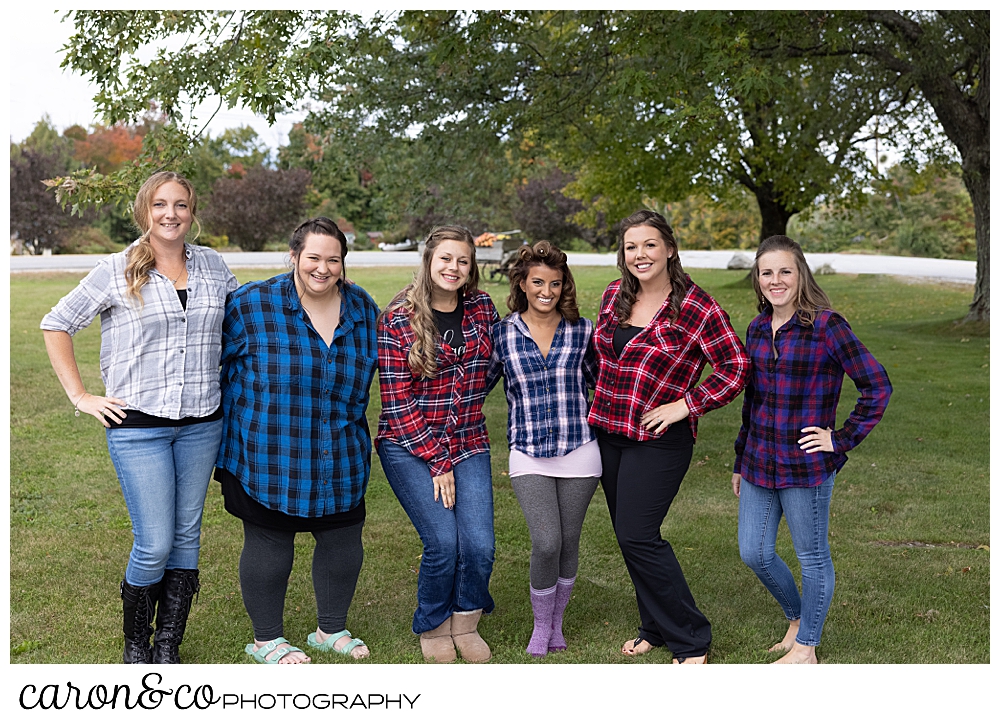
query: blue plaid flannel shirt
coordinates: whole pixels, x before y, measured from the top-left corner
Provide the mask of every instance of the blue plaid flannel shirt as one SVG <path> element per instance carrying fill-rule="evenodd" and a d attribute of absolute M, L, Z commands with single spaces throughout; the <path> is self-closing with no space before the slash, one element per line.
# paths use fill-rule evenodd
<path fill-rule="evenodd" d="M 351 510 L 363 499 L 370 473 L 371 439 L 366 413 L 377 360 L 376 331 L 377 305 L 360 286 L 341 283 L 341 317 L 330 348 L 308 322 L 290 273 L 244 285 L 228 297 L 223 325 L 222 391 L 225 431 L 216 466 L 234 474 L 251 496 L 267 508 L 302 517 L 316 517 Z"/>
<path fill-rule="evenodd" d="M 597 369 L 592 340 L 593 325 L 589 319 L 581 318 L 574 324 L 562 319 L 553 338 L 548 356 L 544 358 L 521 316 L 516 311 L 496 324 L 493 331 L 494 345 L 493 371 L 502 367 L 505 393 L 508 403 L 508 438 L 510 447 L 534 458 L 548 458 L 565 455 L 596 438 L 587 421 L 589 408 L 588 389 L 594 387 Z"/>

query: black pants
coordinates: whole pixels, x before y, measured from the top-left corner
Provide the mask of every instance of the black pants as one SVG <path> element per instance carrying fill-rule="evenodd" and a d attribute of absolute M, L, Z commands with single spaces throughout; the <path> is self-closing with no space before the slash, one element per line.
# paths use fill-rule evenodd
<path fill-rule="evenodd" d="M 241 590 L 245 607 L 251 619 L 256 641 L 268 641 L 283 636 L 283 612 L 288 580 L 293 566 L 295 532 L 264 528 L 244 521 L 244 545 L 239 564 Z M 346 527 L 311 532 L 316 541 L 313 558 L 312 575 L 317 607 L 318 626 L 325 633 L 332 634 L 345 629 L 348 611 L 354 594 L 363 559 L 362 534 L 363 523 Z"/>
<path fill-rule="evenodd" d="M 639 635 L 655 646 L 666 645 L 675 657 L 701 656 L 707 652 L 711 639 L 711 625 L 696 605 L 671 545 L 661 537 L 660 529 L 692 458 L 693 444 L 667 448 L 649 442 L 643 443 L 599 433 L 603 472 L 602 481 L 614 530 L 636 593 L 640 619 Z"/>

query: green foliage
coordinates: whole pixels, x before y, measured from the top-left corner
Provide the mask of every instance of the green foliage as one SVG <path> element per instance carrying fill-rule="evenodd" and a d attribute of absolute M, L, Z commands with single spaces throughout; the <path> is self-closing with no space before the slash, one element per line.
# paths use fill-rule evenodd
<path fill-rule="evenodd" d="M 64 241 L 60 252 L 67 254 L 108 254 L 124 250 L 124 244 L 114 242 L 110 236 L 98 228 L 91 226 L 83 226 L 72 230 Z"/>
<path fill-rule="evenodd" d="M 974 215 L 970 198 L 959 177 L 949 167 L 929 166 L 917 173 L 902 164 L 888 170 L 885 180 L 876 183 L 865 204 L 851 209 L 821 208 L 807 219 L 792 221 L 788 231 L 807 251 L 826 252 L 868 250 L 891 254 L 923 257 L 976 259 Z"/>
<path fill-rule="evenodd" d="M 646 200 L 646 205 L 662 214 L 671 224 L 682 249 L 755 249 L 759 241 L 760 217 L 758 208 L 752 197 L 746 192 L 736 192 L 724 204 L 702 195 L 693 195 L 680 202 L 657 204 L 651 200 Z"/>
<path fill-rule="evenodd" d="M 310 178 L 309 172 L 301 169 L 285 170 L 258 167 L 250 168 L 242 178 L 219 178 L 215 182 L 210 200 L 203 214 L 206 225 L 213 234 L 225 234 L 231 243 L 246 251 L 260 251 L 265 249 L 268 243 L 286 240 L 292 231 L 302 219 L 304 201 Z"/>

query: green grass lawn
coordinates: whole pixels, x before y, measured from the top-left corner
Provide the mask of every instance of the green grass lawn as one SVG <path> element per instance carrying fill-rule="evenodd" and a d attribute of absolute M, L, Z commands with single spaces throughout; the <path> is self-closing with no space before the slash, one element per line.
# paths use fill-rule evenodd
<path fill-rule="evenodd" d="M 963 317 L 972 291 L 964 287 L 902 283 L 889 277 L 837 275 L 819 281 L 890 375 L 895 390 L 884 420 L 851 457 L 835 484 L 830 531 L 838 584 L 818 655 L 823 663 L 989 663 L 989 338 L 986 329 L 955 328 L 951 321 Z M 38 325 L 42 315 L 81 278 L 71 274 L 16 274 L 11 276 L 10 663 L 113 663 L 121 661 L 121 602 L 117 592 L 132 540 L 129 519 L 107 451 L 102 428 L 92 418 L 76 418 L 49 365 Z M 736 542 L 737 502 L 729 486 L 741 401 L 701 420 L 695 458 L 662 533 L 674 545 L 698 604 L 713 623 L 713 663 L 754 663 L 775 660 L 765 649 L 781 637 L 786 626 L 779 607 L 739 559 Z M 376 456 L 367 495 L 366 558 L 349 618 L 350 629 L 370 644 L 373 663 L 421 662 L 419 644 L 410 630 L 421 546 L 417 535 L 388 486 Z M 584 526 L 578 582 L 566 616 L 567 651 L 547 656 L 541 663 L 670 663 L 670 654 L 661 649 L 634 660 L 620 656 L 620 643 L 635 635 L 638 618 L 633 591 L 614 538 L 602 492 L 599 488 Z M 527 589 L 530 539 L 506 473 L 506 404 L 500 387 L 488 399 L 486 412 L 492 440 L 497 543 L 492 588 L 497 610 L 479 626 L 498 663 L 529 663 L 525 648 L 533 626 Z M 252 631 L 240 597 L 237 564 L 242 542 L 241 523 L 224 511 L 218 483 L 211 483 L 204 517 L 200 596 L 193 608 L 182 654 L 187 663 L 242 663 Z M 312 537 L 300 535 L 285 614 L 285 637 L 300 646 L 316 622 L 310 575 Z M 692 270 L 691 276 L 722 303 L 742 337 L 755 311 L 745 272 Z M 383 305 L 410 279 L 410 270 L 349 268 L 349 274 Z M 602 290 L 618 271 L 591 267 L 575 271 L 582 312 L 594 319 Z M 76 336 L 77 354 L 88 389 L 99 392 L 99 323 Z M 502 313 L 505 309 L 506 284 L 484 283 Z M 838 419 L 844 420 L 857 395 L 846 380 Z M 787 529 L 782 528 L 778 548 L 797 574 Z M 270 276 L 274 271 L 238 271 L 241 282 Z M 374 431 L 379 409 L 376 383 L 369 415 Z M 313 654 L 314 662 L 336 662 L 333 654 Z"/>

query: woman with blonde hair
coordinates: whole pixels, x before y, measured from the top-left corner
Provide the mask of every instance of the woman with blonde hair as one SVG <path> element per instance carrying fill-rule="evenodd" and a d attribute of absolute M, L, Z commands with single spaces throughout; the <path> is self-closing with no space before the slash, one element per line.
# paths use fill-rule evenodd
<path fill-rule="evenodd" d="M 158 172 L 144 182 L 135 199 L 133 217 L 142 234 L 128 249 L 105 258 L 41 320 L 50 361 L 76 413 L 94 416 L 106 429 L 107 444 L 131 519 L 134 542 L 121 587 L 125 663 L 180 663 L 179 651 L 194 593 L 199 589 L 198 568 L 202 514 L 207 488 L 222 435 L 219 374 L 222 322 L 226 295 L 237 287 L 236 279 L 217 252 L 185 241 L 196 219 L 196 196 L 190 181 L 173 172 Z M 71 336 L 101 317 L 101 367 L 105 395 L 86 392 L 76 360 Z M 150 647 L 154 611 L 157 631 Z"/>
<path fill-rule="evenodd" d="M 751 275 L 760 314 L 749 324 L 745 345 L 752 364 L 744 398 L 741 428 L 735 443 L 736 458 L 732 478 L 733 493 L 739 497 L 738 541 L 741 557 L 781 606 L 789 625 L 783 639 L 768 650 L 787 653 L 774 663 L 817 663 L 816 651 L 834 590 L 835 576 L 828 540 L 829 511 L 835 476 L 847 461 L 846 451 L 855 448 L 883 417 L 892 389 L 885 370 L 857 338 L 844 318 L 832 309 L 829 299 L 814 279 L 799 245 L 787 236 L 765 238 L 758 249 Z M 787 565 L 775 551 L 777 530 L 784 515 L 801 569 L 801 594 Z M 845 373 L 851 378 L 861 396 L 842 427 L 836 429 L 837 406 Z"/>
<path fill-rule="evenodd" d="M 509 315 L 494 327 L 495 358 L 502 369 L 508 406 L 509 476 L 528 525 L 532 543 L 529 576 L 534 628 L 526 652 L 536 658 L 568 647 L 562 629 L 563 615 L 573 590 L 577 572 L 580 535 L 587 510 L 601 474 L 600 452 L 594 433 L 586 421 L 589 408 L 588 388 L 593 388 L 597 369 L 591 340 L 593 327 L 589 319 L 580 317 L 572 274 L 565 253 L 543 240 L 530 247 L 522 246 L 510 271 Z"/>
<path fill-rule="evenodd" d="M 387 306 L 378 323 L 379 378 L 382 408 L 376 441 L 377 452 L 390 485 L 420 535 L 423 545 L 412 630 L 419 635 L 423 656 L 430 663 L 454 662 L 457 652 L 468 662 L 484 662 L 492 656 L 489 647 L 478 633 L 479 617 L 495 607 L 489 591 L 494 552 L 492 481 L 488 437 L 482 408 L 488 389 L 487 379 L 493 347 L 491 329 L 500 318 L 488 294 L 478 290 L 478 271 L 472 234 L 462 226 L 442 226 L 431 231 L 414 282 L 403 289 Z"/>

